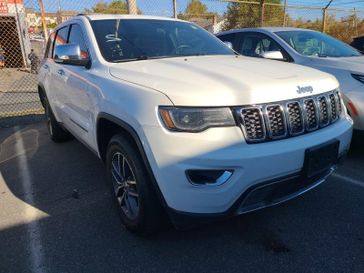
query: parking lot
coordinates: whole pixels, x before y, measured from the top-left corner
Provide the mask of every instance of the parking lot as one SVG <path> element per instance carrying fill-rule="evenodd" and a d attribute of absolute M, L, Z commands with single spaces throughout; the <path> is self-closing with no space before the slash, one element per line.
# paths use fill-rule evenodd
<path fill-rule="evenodd" d="M 61 144 L 52 143 L 49 139 L 44 124 L 40 122 L 28 125 L 0 129 L 0 272 L 191 272 L 364 272 L 364 154 L 363 141 L 356 137 L 346 162 L 329 180 L 314 190 L 285 204 L 187 231 L 167 230 L 149 238 L 141 238 L 127 232 L 121 225 L 110 197 L 102 163 L 90 152 L 76 140 Z M 72 193 L 78 189 L 79 198 Z"/>

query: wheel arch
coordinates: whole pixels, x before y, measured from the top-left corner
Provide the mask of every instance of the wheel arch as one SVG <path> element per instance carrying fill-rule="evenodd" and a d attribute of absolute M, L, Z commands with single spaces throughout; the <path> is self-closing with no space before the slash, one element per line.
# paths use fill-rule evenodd
<path fill-rule="evenodd" d="M 107 146 L 112 136 L 118 133 L 121 133 L 125 135 L 135 144 L 135 148 L 137 149 L 152 183 L 159 200 L 164 208 L 168 210 L 168 206 L 165 200 L 156 180 L 143 146 L 139 136 L 135 129 L 129 124 L 121 119 L 101 111 L 97 117 L 96 128 L 96 137 L 100 159 L 105 163 L 106 156 Z"/>
<path fill-rule="evenodd" d="M 44 99 L 46 98 L 46 93 L 44 87 L 41 83 L 38 83 L 38 93 L 40 101 L 43 107 L 45 108 L 45 103 Z"/>

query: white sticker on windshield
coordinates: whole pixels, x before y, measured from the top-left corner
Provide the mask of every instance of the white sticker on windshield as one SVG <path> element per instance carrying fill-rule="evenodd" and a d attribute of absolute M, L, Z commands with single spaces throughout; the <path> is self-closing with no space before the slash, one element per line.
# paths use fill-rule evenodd
<path fill-rule="evenodd" d="M 116 35 L 114 34 L 108 34 L 105 36 L 106 42 L 113 42 L 120 41 L 123 39 L 116 37 Z"/>

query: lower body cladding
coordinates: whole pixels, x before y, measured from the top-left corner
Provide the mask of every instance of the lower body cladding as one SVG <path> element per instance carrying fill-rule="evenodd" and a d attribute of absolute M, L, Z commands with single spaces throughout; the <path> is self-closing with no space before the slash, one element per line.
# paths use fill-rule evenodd
<path fill-rule="evenodd" d="M 288 200 L 314 187 L 324 181 L 328 175 L 332 173 L 338 160 L 345 155 L 349 148 L 352 135 L 352 122 L 350 118 L 343 117 L 335 123 L 325 128 L 307 134 L 286 139 L 254 144 L 246 144 L 240 127 L 212 128 L 200 133 L 184 133 L 170 132 L 158 127 L 144 127 L 144 134 L 149 143 L 144 143 L 148 159 L 159 188 L 168 207 L 172 222 L 178 227 L 184 227 L 187 220 L 195 222 L 199 220 L 208 221 L 212 218 L 241 214 Z M 315 162 L 318 158 L 332 158 L 328 161 Z"/>

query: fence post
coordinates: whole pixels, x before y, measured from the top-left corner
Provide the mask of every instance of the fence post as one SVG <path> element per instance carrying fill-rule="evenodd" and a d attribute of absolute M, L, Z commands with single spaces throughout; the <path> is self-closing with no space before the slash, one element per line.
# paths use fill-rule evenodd
<path fill-rule="evenodd" d="M 264 21 L 265 5 L 265 0 L 261 0 L 261 16 L 260 20 L 261 18 L 260 26 L 263 27 L 264 25 Z"/>
<path fill-rule="evenodd" d="M 43 1 L 41 0 L 39 0 L 39 3 L 41 11 L 42 22 L 43 28 L 45 42 L 46 41 L 48 40 L 48 34 L 46 22 L 45 17 L 44 10 Z"/>
<path fill-rule="evenodd" d="M 177 1 L 175 0 L 173 0 L 173 12 L 174 18 L 177 18 Z"/>
<path fill-rule="evenodd" d="M 331 4 L 333 0 L 330 0 L 327 5 L 323 8 L 323 12 L 322 25 L 322 32 L 324 33 L 326 30 L 326 17 L 327 13 L 326 15 L 327 10 Z"/>
<path fill-rule="evenodd" d="M 128 10 L 129 14 L 131 14 L 136 15 L 137 13 L 137 0 L 129 0 L 127 1 L 128 5 Z"/>

